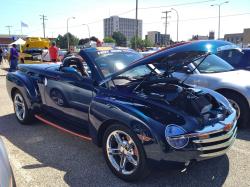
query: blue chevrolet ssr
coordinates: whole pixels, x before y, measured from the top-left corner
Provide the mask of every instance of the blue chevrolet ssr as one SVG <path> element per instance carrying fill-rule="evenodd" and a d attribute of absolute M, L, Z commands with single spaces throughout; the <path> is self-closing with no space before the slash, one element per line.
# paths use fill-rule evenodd
<path fill-rule="evenodd" d="M 104 156 L 108 166 L 114 174 L 126 181 L 138 180 L 149 174 L 151 161 L 174 161 L 188 164 L 191 161 L 198 161 L 220 156 L 226 153 L 235 140 L 237 129 L 236 113 L 228 101 L 220 94 L 208 89 L 188 86 L 172 76 L 173 72 L 193 61 L 203 57 L 207 54 L 195 53 L 182 53 L 183 62 L 179 63 L 170 63 L 176 58 L 175 50 L 163 50 L 150 56 L 142 58 L 140 54 L 132 50 L 126 49 L 108 49 L 88 48 L 82 50 L 77 54 L 65 58 L 61 64 L 19 65 L 17 71 L 8 73 L 6 77 L 8 93 L 13 101 L 14 109 L 17 120 L 22 124 L 31 124 L 34 117 L 46 124 L 77 136 L 83 139 L 91 141 L 98 146 L 102 147 Z M 168 69 L 163 72 L 158 70 L 155 65 L 157 63 L 166 63 Z"/>

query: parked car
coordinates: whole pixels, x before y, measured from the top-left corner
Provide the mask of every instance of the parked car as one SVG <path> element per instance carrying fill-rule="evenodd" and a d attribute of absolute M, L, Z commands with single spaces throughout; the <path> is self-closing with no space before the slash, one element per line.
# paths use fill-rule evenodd
<path fill-rule="evenodd" d="M 250 48 L 242 49 L 234 45 L 230 46 L 226 46 L 228 45 L 220 47 L 217 53 L 217 55 L 226 61 L 230 64 L 236 69 L 241 69 L 250 70 Z"/>
<path fill-rule="evenodd" d="M 187 43 L 173 48 L 168 49 L 168 53 L 175 54 L 176 58 L 171 62 L 181 63 L 185 59 L 181 59 L 183 54 L 188 55 L 193 55 L 193 53 L 202 54 L 208 53 L 203 59 L 199 59 L 191 63 L 187 66 L 181 66 L 179 70 L 173 74 L 173 75 L 186 83 L 186 84 L 202 86 L 216 91 L 225 96 L 229 100 L 236 110 L 238 118 L 239 118 L 238 123 L 240 126 L 247 127 L 250 118 L 249 114 L 250 100 L 250 72 L 245 70 L 238 70 L 234 68 L 228 63 L 216 55 L 215 54 L 227 45 L 230 47 L 231 43 L 224 41 L 209 40 L 207 41 L 199 41 Z M 159 66 L 156 67 L 160 68 Z"/>
<path fill-rule="evenodd" d="M 94 48 L 80 50 L 80 57 L 74 56 L 65 58 L 62 65 L 50 65 L 46 64 L 34 65 L 18 65 L 18 71 L 8 73 L 6 77 L 7 81 L 7 90 L 14 104 L 14 110 L 18 121 L 22 124 L 28 124 L 34 117 L 49 125 L 87 140 L 91 140 L 95 144 L 101 147 L 107 164 L 113 173 L 124 180 L 131 181 L 140 179 L 149 173 L 151 160 L 162 161 L 174 161 L 188 164 L 192 160 L 198 161 L 224 155 L 233 143 L 237 132 L 237 125 L 236 112 L 226 98 L 220 94 L 209 89 L 189 86 L 170 75 L 181 66 L 186 64 L 177 63 L 169 64 L 169 69 L 161 73 L 154 65 L 167 57 L 171 57 L 172 53 L 166 51 L 144 58 L 137 52 L 130 50 L 113 49 L 109 50 L 101 50 Z M 200 54 L 194 53 L 192 59 L 201 58 Z M 190 59 L 190 55 L 181 57 Z"/>
<path fill-rule="evenodd" d="M 14 187 L 15 185 L 15 183 L 11 167 L 9 161 L 7 153 L 5 149 L 4 143 L 3 142 L 0 136 L 0 186 L 3 187 Z"/>

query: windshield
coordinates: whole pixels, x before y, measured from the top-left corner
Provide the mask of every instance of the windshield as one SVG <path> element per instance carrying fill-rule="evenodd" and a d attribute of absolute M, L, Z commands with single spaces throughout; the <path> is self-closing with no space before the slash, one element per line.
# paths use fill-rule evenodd
<path fill-rule="evenodd" d="M 217 55 L 230 64 L 235 67 L 239 67 L 240 65 L 241 59 L 242 59 L 244 54 L 241 50 L 237 49 L 230 49 L 228 50 L 222 50 L 217 53 Z"/>
<path fill-rule="evenodd" d="M 234 70 L 234 68 L 229 64 L 225 61 L 219 57 L 213 54 L 211 54 L 204 58 L 206 59 L 202 58 L 201 58 L 193 62 L 194 65 L 199 67 L 196 68 L 201 72 L 199 73 L 216 73 L 230 71 Z M 203 62 L 200 65 L 200 63 L 202 60 Z"/>
<path fill-rule="evenodd" d="M 133 62 L 143 57 L 142 55 L 134 51 L 114 50 L 111 50 L 107 51 L 96 51 L 91 53 L 91 54 L 95 61 L 97 65 L 101 71 L 104 77 L 106 77 L 115 73 L 120 70 L 121 70 L 126 67 Z"/>

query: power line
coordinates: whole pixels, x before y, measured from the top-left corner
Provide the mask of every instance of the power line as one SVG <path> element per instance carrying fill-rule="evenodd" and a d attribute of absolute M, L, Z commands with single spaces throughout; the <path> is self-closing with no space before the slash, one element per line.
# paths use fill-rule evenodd
<path fill-rule="evenodd" d="M 142 7 L 138 9 L 149 9 L 164 8 L 170 7 L 183 6 L 190 5 L 199 4 L 211 2 L 215 1 L 217 0 L 206 0 L 204 1 L 198 1 L 183 3 L 174 4 L 170 5 L 158 6 L 146 7 Z"/>
<path fill-rule="evenodd" d="M 159 6 L 151 7 L 147 7 L 137 8 L 140 9 L 150 9 L 157 8 L 172 7 L 181 6 L 190 5 L 197 4 L 206 3 L 214 1 L 217 1 L 215 0 L 207 0 L 203 1 L 197 1 L 186 3 L 182 3 L 169 5 Z M 131 9 L 117 14 L 113 14 L 118 16 L 123 15 L 137 10 L 135 9 Z M 103 21 L 103 19 L 101 19 L 91 22 L 87 23 L 88 25 L 98 23 Z M 80 26 L 82 25 L 78 25 L 75 27 Z M 61 26 L 60 28 L 62 28 Z"/>
<path fill-rule="evenodd" d="M 219 18 L 216 16 L 213 16 L 209 17 L 202 17 L 198 18 L 182 19 L 178 21 L 182 21 L 180 22 L 192 21 L 201 20 L 212 19 Z M 250 15 L 250 11 L 249 13 L 233 14 L 221 16 L 222 18 L 231 17 L 241 16 L 246 15 Z M 145 24 L 154 24 L 163 23 L 160 21 L 156 22 L 152 22 L 144 23 Z M 171 22 L 175 22 L 178 20 L 170 20 L 172 21 L 168 21 Z"/>
<path fill-rule="evenodd" d="M 45 20 L 49 20 L 47 19 L 47 15 L 46 17 L 43 13 L 43 15 L 40 15 L 40 19 L 42 20 L 43 29 L 44 39 L 45 37 Z"/>

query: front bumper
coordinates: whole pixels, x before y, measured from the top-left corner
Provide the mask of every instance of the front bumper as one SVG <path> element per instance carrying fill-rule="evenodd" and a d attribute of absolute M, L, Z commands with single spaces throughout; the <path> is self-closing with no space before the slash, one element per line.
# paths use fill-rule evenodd
<path fill-rule="evenodd" d="M 151 147 L 145 146 L 145 150 L 148 158 L 159 161 L 165 161 L 186 162 L 195 160 L 198 161 L 208 159 L 220 156 L 225 154 L 230 148 L 233 144 L 236 138 L 237 132 L 237 127 L 236 114 L 235 109 L 225 120 L 209 126 L 204 127 L 203 129 L 190 134 L 184 135 L 189 137 L 189 142 L 188 146 L 182 149 L 177 150 L 168 146 L 166 142 L 162 142 L 163 149 L 157 149 L 155 145 L 151 145 Z"/>

